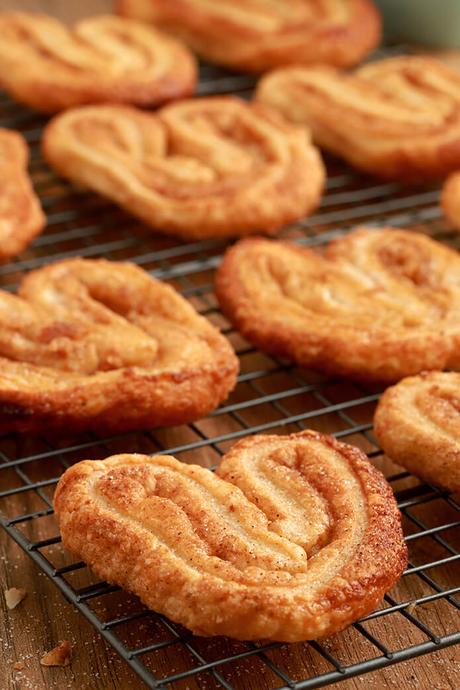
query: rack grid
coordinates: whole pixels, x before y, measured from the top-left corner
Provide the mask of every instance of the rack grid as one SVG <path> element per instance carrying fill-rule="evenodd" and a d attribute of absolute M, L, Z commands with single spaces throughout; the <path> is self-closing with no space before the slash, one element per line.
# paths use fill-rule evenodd
<path fill-rule="evenodd" d="M 227 401 L 208 418 L 180 427 L 105 437 L 89 434 L 73 437 L 47 437 L 11 436 L 0 439 L 0 523 L 66 597 L 125 660 L 150 688 L 223 688 L 235 690 L 245 689 L 245 673 L 256 674 L 262 688 L 301 690 L 322 687 L 437 650 L 460 642 L 459 610 L 460 506 L 454 497 L 421 482 L 385 458 L 372 435 L 372 416 L 380 390 L 371 386 L 324 378 L 257 351 L 235 332 L 219 311 L 212 289 L 213 275 L 226 244 L 218 240 L 184 243 L 152 234 L 138 222 L 98 196 L 71 186 L 56 177 L 42 161 L 38 145 L 44 120 L 0 95 L 0 126 L 21 130 L 31 147 L 31 174 L 48 217 L 47 231 L 18 259 L 0 267 L 0 288 L 14 290 L 24 273 L 52 261 L 76 255 L 132 261 L 177 288 L 203 314 L 224 330 L 240 356 L 241 371 L 236 389 Z M 402 515 L 411 560 L 403 578 L 384 599 L 381 608 L 333 638 L 293 645 L 236 642 L 225 638 L 207 639 L 194 637 L 187 630 L 144 608 L 134 597 L 95 579 L 83 562 L 74 562 L 62 548 L 52 510 L 52 494 L 61 473 L 75 461 L 121 452 L 171 453 L 180 459 L 213 468 L 232 443 L 246 435 L 260 432 L 287 433 L 306 428 L 320 429 L 361 447 L 384 472 L 393 487 Z M 438 206 L 438 188 L 405 188 L 358 174 L 338 161 L 328 159 L 328 187 L 321 207 L 314 215 L 284 229 L 281 236 L 307 246 L 320 246 L 358 224 L 390 225 L 419 230 L 460 249 L 460 237 L 446 225 Z M 253 77 L 225 72 L 206 65 L 201 70 L 199 94 L 232 93 L 247 98 L 254 83 Z"/>

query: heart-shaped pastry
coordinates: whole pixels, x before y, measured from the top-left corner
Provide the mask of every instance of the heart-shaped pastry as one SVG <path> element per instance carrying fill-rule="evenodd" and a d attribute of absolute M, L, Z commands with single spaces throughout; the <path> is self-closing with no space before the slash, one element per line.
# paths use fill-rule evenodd
<path fill-rule="evenodd" d="M 29 155 L 27 145 L 23 137 L 15 131 L 0 129 L 0 260 L 5 260 L 17 255 L 42 231 L 46 220 L 37 197 L 34 192 L 27 171 Z"/>
<path fill-rule="evenodd" d="M 371 0 L 255 0 L 167 0 L 118 0 L 118 11 L 125 16 L 150 21 L 181 38 L 199 54 L 210 61 L 249 71 L 263 71 L 283 64 L 328 63 L 340 66 L 350 66 L 358 63 L 379 43 L 381 23 L 380 17 Z"/>
<path fill-rule="evenodd" d="M 151 27 L 132 20 L 122 19 L 111 15 L 91 17 L 80 22 L 70 29 L 57 20 L 47 15 L 12 12 L 0 13 L 0 83 L 16 100 L 42 112 L 54 112 L 85 103 L 130 103 L 147 106 L 157 105 L 193 93 L 197 79 L 195 58 L 181 43 Z"/>
<path fill-rule="evenodd" d="M 254 238 L 241 241 L 228 250 L 217 274 L 216 291 L 222 309 L 248 340 L 267 352 L 287 357 L 301 366 L 357 379 L 393 381 L 426 369 L 460 368 L 460 257 L 457 252 L 420 234 L 388 228 L 379 230 L 360 228 L 332 242 L 323 256 L 316 252 L 287 243 Z"/>
<path fill-rule="evenodd" d="M 86 428 L 120 430 L 137 429 L 187 422 L 201 417 L 216 407 L 234 387 L 238 365 L 237 359 L 227 339 L 169 286 L 154 279 L 135 265 L 97 260 L 72 259 L 56 263 L 32 272 L 22 281 L 18 296 L 0 291 L 0 432 L 40 430 L 57 427 L 69 430 Z"/>
<path fill-rule="evenodd" d="M 181 463 L 171 456 L 117 455 L 102 461 L 82 461 L 66 471 L 59 481 L 54 501 L 64 545 L 103 578 L 137 594 L 146 605 L 201 635 L 226 635 L 241 639 L 269 639 L 293 641 L 315 638 L 337 632 L 372 610 L 401 575 L 408 561 L 399 514 L 390 486 L 361 451 L 311 430 L 289 436 L 257 436 L 241 441 L 225 456 L 216 474 L 198 466 Z"/>
<path fill-rule="evenodd" d="M 350 75 L 327 67 L 308 68 L 298 67 L 280 69 L 264 77 L 258 85 L 256 97 L 258 101 L 275 108 L 291 121 L 304 124 L 310 128 L 315 142 L 331 152 L 344 158 L 353 165 L 364 170 L 384 177 L 418 181 L 443 176 L 460 166 L 460 75 L 446 65 L 427 57 L 407 56 L 388 59 L 367 64 Z"/>
<path fill-rule="evenodd" d="M 460 373 L 450 372 L 430 372 L 413 377 L 407 378 L 385 391 L 378 405 L 374 420 L 375 434 L 386 454 L 395 461 L 426 481 L 455 492 L 460 492 Z"/>
<path fill-rule="evenodd" d="M 285 223 L 299 219 L 315 208 L 320 201 L 325 175 L 319 152 L 311 145 L 308 133 L 286 122 L 277 114 L 262 106 L 231 97 L 212 97 L 185 101 L 165 107 L 155 115 L 126 107 L 106 106 L 80 108 L 58 115 L 45 129 L 43 144 L 44 157 L 59 173 L 108 197 L 159 231 L 177 234 L 186 238 L 201 238 L 243 234 L 262 230 L 274 231 Z"/>

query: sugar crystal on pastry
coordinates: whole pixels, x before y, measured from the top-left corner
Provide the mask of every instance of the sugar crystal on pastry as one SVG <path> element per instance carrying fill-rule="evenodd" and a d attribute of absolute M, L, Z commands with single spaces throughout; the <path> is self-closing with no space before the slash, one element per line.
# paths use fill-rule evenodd
<path fill-rule="evenodd" d="M 387 455 L 396 462 L 426 481 L 455 492 L 460 492 L 460 373 L 435 371 L 404 379 L 396 385 L 387 389 L 379 402 L 375 416 L 374 423 L 376 437 Z"/>
<path fill-rule="evenodd" d="M 117 455 L 102 461 L 83 461 L 66 471 L 57 486 L 54 502 L 64 545 L 91 567 L 97 575 L 138 595 L 146 605 L 201 635 L 227 635 L 240 639 L 267 639 L 295 641 L 324 636 L 338 631 L 375 609 L 386 591 L 399 579 L 407 563 L 407 551 L 402 535 L 400 517 L 390 486 L 361 451 L 317 432 L 307 431 L 287 436 L 253 436 L 238 443 L 226 454 L 216 474 L 199 466 L 182 463 L 170 456 Z"/>
<path fill-rule="evenodd" d="M 204 416 L 224 400 L 235 384 L 238 361 L 227 339 L 171 287 L 153 278 L 133 264 L 97 260 L 71 259 L 52 264 L 31 272 L 22 281 L 17 295 L 0 290 L 0 432 L 25 431 L 40 431 L 50 428 L 73 430 L 89 429 L 118 431 L 184 423 Z"/>
<path fill-rule="evenodd" d="M 320 203 L 326 173 L 318 151 L 312 144 L 308 132 L 287 122 L 271 109 L 233 97 L 210 97 L 183 101 L 164 107 L 155 114 L 120 106 L 90 106 L 69 111 L 52 119 L 45 129 L 42 145 L 45 158 L 60 174 L 109 198 L 159 232 L 170 233 L 189 239 L 243 235 L 260 231 L 273 232 L 286 223 L 302 218 Z"/>
<path fill-rule="evenodd" d="M 460 167 L 460 74 L 433 58 L 418 56 L 402 56 L 369 63 L 349 74 L 327 66 L 309 67 L 298 66 L 282 68 L 264 76 L 257 87 L 256 100 L 276 109 L 289 120 L 307 126 L 317 144 L 362 170 L 385 178 L 419 182 L 441 177 Z"/>
<path fill-rule="evenodd" d="M 361 228 L 345 234 L 328 245 L 324 254 L 291 243 L 255 238 L 242 240 L 228 250 L 218 270 L 215 286 L 221 308 L 244 337 L 264 351 L 286 357 L 301 366 L 318 370 L 330 375 L 340 375 L 359 380 L 375 380 L 392 382 L 427 369 L 460 368 L 460 255 L 454 250 L 422 234 L 390 228 L 379 229 Z"/>

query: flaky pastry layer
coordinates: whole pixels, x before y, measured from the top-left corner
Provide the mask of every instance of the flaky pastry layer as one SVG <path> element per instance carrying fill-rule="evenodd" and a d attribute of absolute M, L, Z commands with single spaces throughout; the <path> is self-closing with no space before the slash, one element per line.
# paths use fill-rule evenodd
<path fill-rule="evenodd" d="M 193 56 L 181 43 L 149 26 L 138 22 L 109 15 L 91 17 L 80 22 L 70 29 L 54 18 L 47 15 L 12 12 L 0 13 L 0 83 L 16 100 L 42 112 L 53 112 L 88 103 L 129 103 L 146 106 L 156 105 L 194 93 L 197 77 L 197 68 Z"/>
<path fill-rule="evenodd" d="M 365 171 L 387 178 L 417 181 L 444 176 L 450 171 L 460 167 L 460 75 L 447 66 L 429 57 L 405 56 L 370 63 L 349 74 L 327 67 L 293 67 L 277 70 L 265 76 L 257 87 L 256 100 L 275 108 L 291 121 L 308 126 L 316 143 Z"/>
<path fill-rule="evenodd" d="M 455 492 L 460 492 L 460 374 L 453 372 L 430 372 L 406 379 L 386 390 L 378 405 L 374 421 L 375 434 L 381 446 L 389 457 L 426 481 Z"/>
<path fill-rule="evenodd" d="M 289 436 L 257 436 L 238 442 L 224 458 L 216 474 L 198 466 L 182 463 L 170 456 L 117 455 L 102 461 L 82 461 L 65 472 L 58 485 L 54 501 L 64 545 L 85 561 L 100 577 L 136 593 L 146 605 L 201 635 L 226 635 L 241 639 L 269 639 L 295 641 L 327 635 L 340 630 L 375 608 L 385 592 L 397 581 L 407 564 L 407 552 L 402 533 L 399 513 L 391 489 L 380 472 L 371 465 L 362 451 L 310 430 Z"/>
<path fill-rule="evenodd" d="M 25 140 L 18 132 L 0 128 L 0 261 L 6 260 L 19 254 L 43 230 L 46 220 L 39 201 L 34 192 L 27 170 L 29 155 L 28 148 Z"/>
<path fill-rule="evenodd" d="M 227 339 L 168 285 L 161 283 L 133 264 L 95 260 L 73 259 L 52 264 L 28 274 L 20 286 L 18 296 L 0 290 L 0 432 L 45 430 L 49 428 L 125 430 L 183 423 L 202 417 L 217 406 L 235 385 L 238 361 Z"/>
<path fill-rule="evenodd" d="M 249 71 L 262 71 L 285 64 L 326 63 L 344 67 L 356 64 L 379 43 L 381 26 L 380 16 L 370 0 L 276 0 L 184 0 L 118 0 L 118 10 L 122 15 L 152 22 L 179 37 L 203 57 L 211 61 Z"/>
<path fill-rule="evenodd" d="M 276 230 L 285 223 L 301 218 L 320 203 L 325 174 L 319 153 L 311 144 L 308 134 L 263 106 L 250 104 L 234 97 L 212 97 L 185 101 L 167 106 L 154 115 L 127 107 L 98 106 L 76 109 L 57 116 L 45 129 L 43 151 L 47 160 L 59 173 L 108 197 L 160 232 L 177 234 L 185 238 L 205 238 Z"/>
<path fill-rule="evenodd" d="M 361 380 L 395 381 L 426 369 L 460 368 L 460 257 L 457 252 L 421 234 L 388 228 L 379 230 L 360 228 L 329 244 L 324 255 L 289 243 L 255 238 L 243 240 L 228 250 L 218 271 L 215 288 L 221 308 L 247 339 L 262 350 L 291 359 L 299 365 Z"/>

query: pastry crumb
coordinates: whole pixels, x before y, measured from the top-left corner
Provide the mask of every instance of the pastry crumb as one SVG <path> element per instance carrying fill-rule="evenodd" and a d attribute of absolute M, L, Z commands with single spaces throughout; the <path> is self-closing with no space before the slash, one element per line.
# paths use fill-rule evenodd
<path fill-rule="evenodd" d="M 44 666 L 66 666 L 70 663 L 72 647 L 70 642 L 68 640 L 64 640 L 54 648 L 45 654 L 40 660 L 40 664 Z"/>
<path fill-rule="evenodd" d="M 18 661 L 19 662 L 15 662 L 13 666 L 14 670 L 22 670 L 26 667 L 25 666 L 24 662 Z"/>
<path fill-rule="evenodd" d="M 4 591 L 5 601 L 8 609 L 12 610 L 17 607 L 26 596 L 27 594 L 26 590 L 21 588 L 13 587 Z"/>

